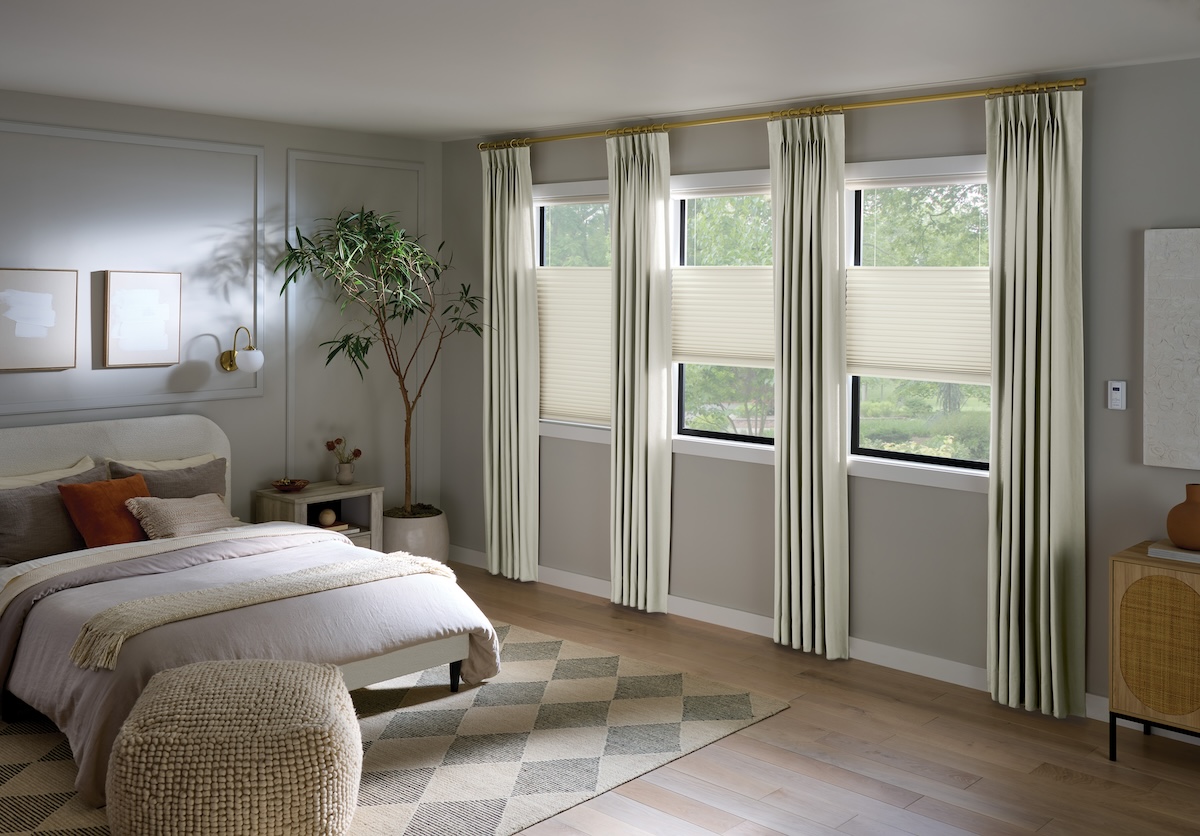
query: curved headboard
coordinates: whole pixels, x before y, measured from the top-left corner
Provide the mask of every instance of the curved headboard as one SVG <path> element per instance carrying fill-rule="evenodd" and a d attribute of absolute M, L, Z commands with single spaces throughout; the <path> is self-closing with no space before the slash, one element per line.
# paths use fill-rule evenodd
<path fill-rule="evenodd" d="M 87 454 L 98 460 L 153 460 L 176 459 L 211 453 L 227 459 L 225 502 L 229 506 L 231 481 L 230 444 L 225 432 L 208 418 L 198 415 L 178 415 L 24 427 L 0 428 L 0 475 L 17 475 L 69 467 Z"/>

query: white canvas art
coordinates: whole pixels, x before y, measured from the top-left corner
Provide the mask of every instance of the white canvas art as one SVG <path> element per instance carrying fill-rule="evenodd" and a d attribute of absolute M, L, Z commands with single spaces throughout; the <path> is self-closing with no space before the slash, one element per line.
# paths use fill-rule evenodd
<path fill-rule="evenodd" d="M 1200 469 L 1200 229 L 1146 230 L 1144 270 L 1144 344 L 1143 461 L 1148 465 Z"/>
<path fill-rule="evenodd" d="M 178 273 L 120 272 L 108 271 L 107 278 L 105 361 L 106 367 L 172 365 L 179 362 L 181 277 Z"/>
<path fill-rule="evenodd" d="M 0 371 L 35 371 L 73 368 L 76 362 L 77 271 L 0 269 Z"/>

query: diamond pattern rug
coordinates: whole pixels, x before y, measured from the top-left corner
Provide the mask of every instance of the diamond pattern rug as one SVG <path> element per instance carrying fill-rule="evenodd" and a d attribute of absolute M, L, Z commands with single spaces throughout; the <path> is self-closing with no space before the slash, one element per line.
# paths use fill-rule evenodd
<path fill-rule="evenodd" d="M 512 834 L 788 707 L 785 702 L 518 627 L 496 625 L 503 644 L 501 674 L 481 686 L 450 694 L 445 666 L 352 692 L 363 734 L 364 758 L 358 808 L 351 831 L 356 836 Z M 75 770 L 65 738 L 51 726 L 28 723 L 0 725 L 0 834 L 27 833 L 97 836 L 109 833 L 103 811 L 83 807 L 72 793 Z"/>

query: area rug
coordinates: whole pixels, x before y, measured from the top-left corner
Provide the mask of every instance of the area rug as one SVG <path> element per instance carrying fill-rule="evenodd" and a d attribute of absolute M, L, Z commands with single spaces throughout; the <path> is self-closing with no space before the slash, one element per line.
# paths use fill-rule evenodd
<path fill-rule="evenodd" d="M 440 667 L 353 692 L 363 734 L 364 758 L 358 808 L 351 831 L 356 836 L 435 836 L 512 834 L 786 708 L 785 702 L 518 627 L 497 624 L 502 643 L 502 673 L 481 686 L 449 693 L 447 668 Z M 49 725 L 18 723 L 0 727 L 0 834 L 27 833 L 97 836 L 109 833 L 103 812 L 81 806 L 72 792 L 75 770 L 65 738 Z"/>

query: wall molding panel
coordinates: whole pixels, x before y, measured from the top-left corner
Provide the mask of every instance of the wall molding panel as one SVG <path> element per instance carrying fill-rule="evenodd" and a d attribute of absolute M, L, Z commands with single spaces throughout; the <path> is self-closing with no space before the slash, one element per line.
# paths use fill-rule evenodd
<path fill-rule="evenodd" d="M 218 369 L 217 356 L 229 346 L 237 325 L 251 326 L 256 342 L 264 342 L 264 150 L 261 146 L 0 120 L 0 182 L 4 183 L 5 201 L 0 207 L 0 267 L 78 270 L 77 367 L 57 372 L 15 372 L 0 374 L 0 416 L 263 397 L 265 375 L 228 374 Z M 104 273 L 109 270 L 182 273 L 181 362 L 167 367 L 105 369 L 102 348 L 105 328 Z M 8 325 L 0 303 L 0 328 Z"/>

